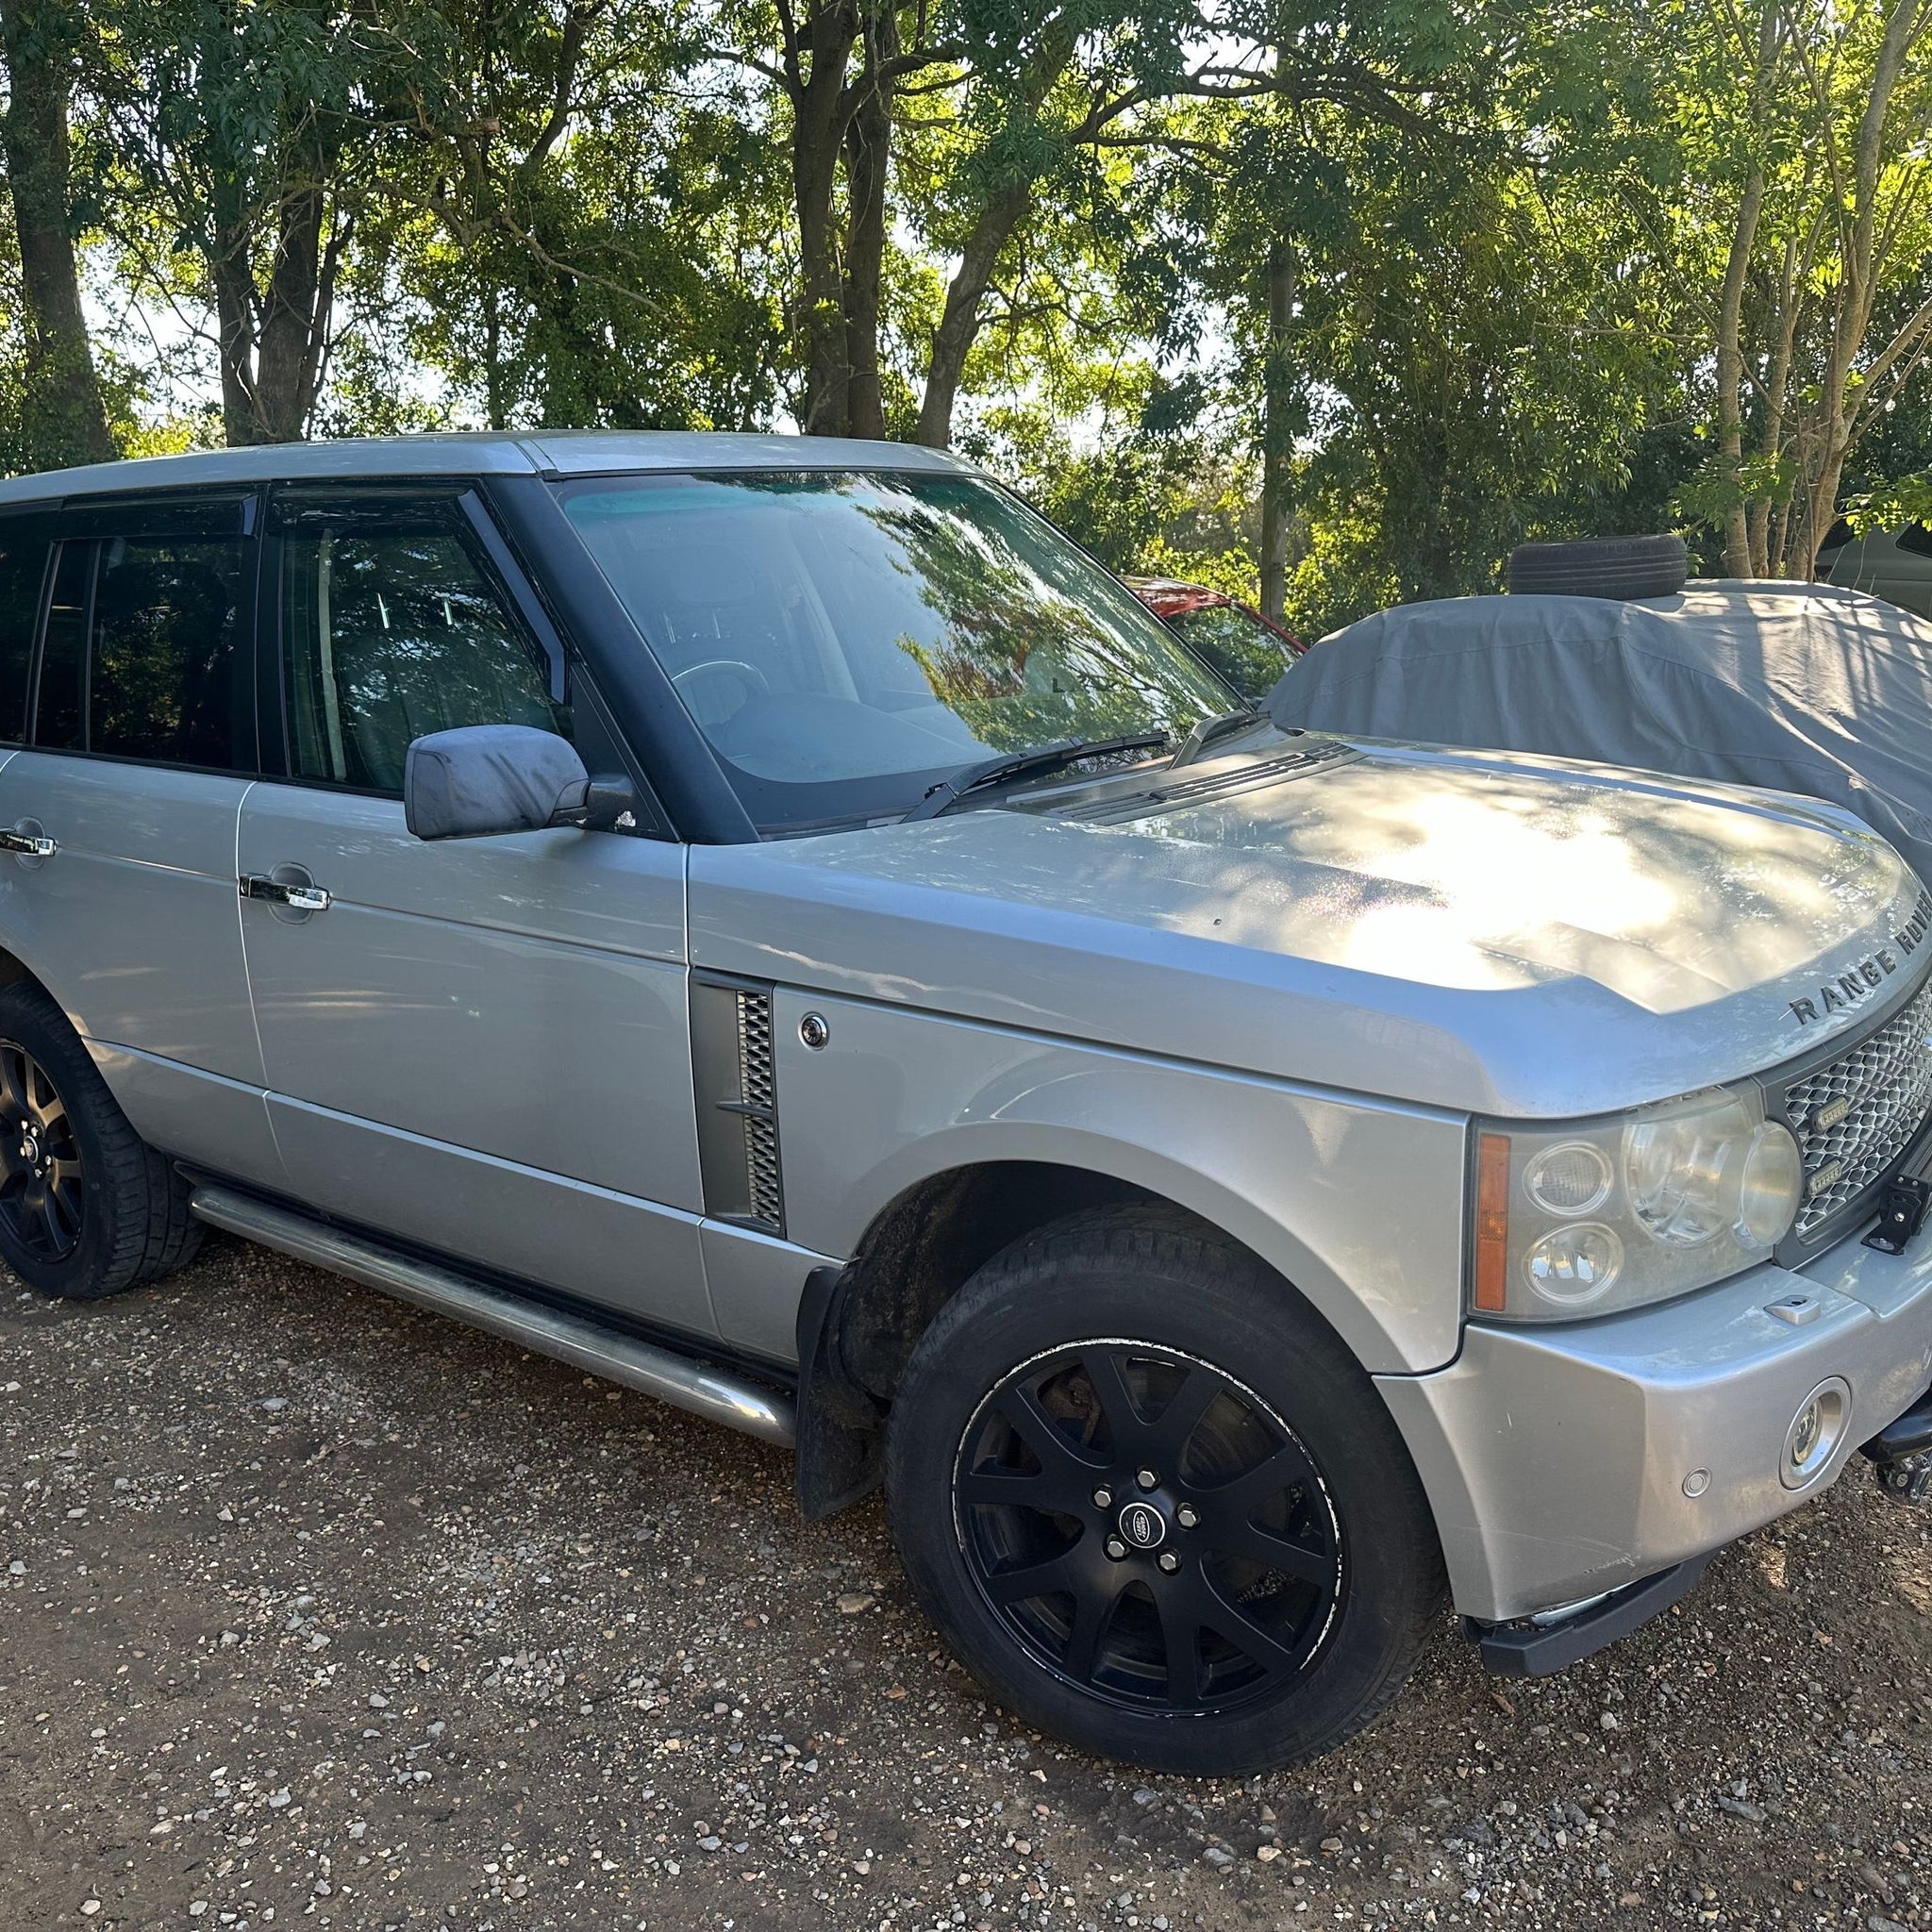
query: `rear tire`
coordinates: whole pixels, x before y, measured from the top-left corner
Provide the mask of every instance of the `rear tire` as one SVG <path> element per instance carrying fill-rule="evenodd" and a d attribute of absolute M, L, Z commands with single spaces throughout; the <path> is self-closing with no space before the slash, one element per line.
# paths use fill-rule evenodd
<path fill-rule="evenodd" d="M 1621 600 L 1674 595 L 1684 588 L 1688 574 L 1688 553 L 1683 540 L 1671 534 L 1523 544 L 1510 554 L 1507 587 L 1512 594 L 1570 594 Z"/>
<path fill-rule="evenodd" d="M 1080 1213 L 1030 1236 L 988 1262 L 943 1309 L 914 1351 L 889 1418 L 886 1485 L 891 1529 L 915 1593 L 959 1658 L 1000 1702 L 1030 1724 L 1104 1757 L 1189 1774 L 1243 1774 L 1296 1763 L 1328 1751 L 1373 1721 L 1405 1685 L 1441 1599 L 1442 1569 L 1431 1515 L 1402 1441 L 1366 1374 L 1312 1311 L 1250 1253 L 1179 1215 L 1136 1207 Z"/>
<path fill-rule="evenodd" d="M 189 1184 L 134 1133 L 82 1042 L 52 998 L 30 981 L 0 987 L 0 1258 L 25 1284 L 55 1298 L 94 1301 L 160 1277 L 192 1259 L 202 1227 L 189 1213 Z"/>

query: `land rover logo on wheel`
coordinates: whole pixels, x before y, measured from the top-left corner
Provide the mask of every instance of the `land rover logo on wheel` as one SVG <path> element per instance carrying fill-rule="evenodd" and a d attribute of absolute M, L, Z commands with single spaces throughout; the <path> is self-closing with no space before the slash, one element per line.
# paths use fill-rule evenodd
<path fill-rule="evenodd" d="M 1120 1513 L 1118 1525 L 1122 1538 L 1133 1548 L 1147 1552 L 1156 1548 L 1164 1541 L 1167 1526 L 1162 1512 L 1147 1503 L 1137 1501 L 1128 1504 Z"/>

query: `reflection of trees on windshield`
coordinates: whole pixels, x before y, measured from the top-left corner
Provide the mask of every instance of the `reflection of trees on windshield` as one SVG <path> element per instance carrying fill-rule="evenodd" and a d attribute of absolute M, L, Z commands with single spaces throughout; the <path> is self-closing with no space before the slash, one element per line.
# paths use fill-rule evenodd
<path fill-rule="evenodd" d="M 974 525 L 930 503 L 905 503 L 863 505 L 862 513 L 895 544 L 894 565 L 916 581 L 922 600 L 941 621 L 941 636 L 927 643 L 903 633 L 897 643 L 921 667 L 935 695 L 991 751 L 1019 751 L 1066 738 L 1089 739 L 1162 728 L 1178 737 L 1219 706 L 1211 690 L 1176 653 L 1165 661 L 1140 641 L 1124 638 L 1094 613 L 1045 582 L 985 518 Z"/>

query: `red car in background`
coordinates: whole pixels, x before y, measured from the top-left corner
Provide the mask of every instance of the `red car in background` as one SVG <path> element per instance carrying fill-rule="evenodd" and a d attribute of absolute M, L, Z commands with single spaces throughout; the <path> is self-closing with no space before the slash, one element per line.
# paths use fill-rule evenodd
<path fill-rule="evenodd" d="M 1258 702 L 1307 648 L 1293 633 L 1239 600 L 1208 587 L 1172 579 L 1129 576 L 1124 581 L 1141 602 L 1173 628 L 1245 698 Z"/>

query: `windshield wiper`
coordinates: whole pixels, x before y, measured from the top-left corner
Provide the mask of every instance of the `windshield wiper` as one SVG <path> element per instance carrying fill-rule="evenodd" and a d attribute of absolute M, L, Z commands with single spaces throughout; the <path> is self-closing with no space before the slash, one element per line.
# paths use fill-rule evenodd
<path fill-rule="evenodd" d="M 1171 771 L 1195 762 L 1211 744 L 1265 721 L 1266 714 L 1257 708 L 1250 708 L 1218 714 L 1206 719 L 1195 725 L 1170 761 L 1167 769 Z"/>
<path fill-rule="evenodd" d="M 973 792 L 1018 778 L 1042 774 L 1087 758 L 1134 751 L 1164 749 L 1170 741 L 1167 732 L 1154 731 L 1100 740 L 1065 740 L 1021 754 L 997 755 L 967 766 L 930 788 L 906 816 L 906 823 L 941 815 Z"/>

